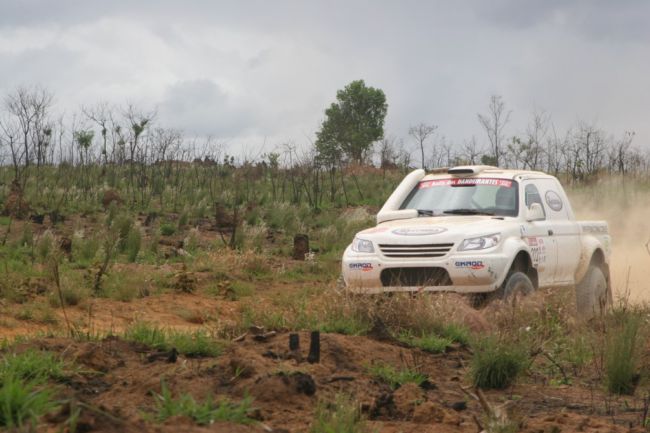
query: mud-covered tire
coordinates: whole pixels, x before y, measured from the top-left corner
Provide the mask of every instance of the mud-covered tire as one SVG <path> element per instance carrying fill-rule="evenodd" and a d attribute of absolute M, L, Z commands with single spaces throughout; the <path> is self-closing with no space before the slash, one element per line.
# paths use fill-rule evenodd
<path fill-rule="evenodd" d="M 529 277 L 523 272 L 518 271 L 510 274 L 499 290 L 497 292 L 497 296 L 504 301 L 513 301 L 520 296 L 526 296 L 534 292 L 535 288 Z"/>
<path fill-rule="evenodd" d="M 528 276 L 524 273 L 520 271 L 511 272 L 501 286 L 496 291 L 488 293 L 475 293 L 468 295 L 468 303 L 472 308 L 479 309 L 487 305 L 495 300 L 501 300 L 509 302 L 515 302 L 515 299 L 522 296 L 526 296 L 532 293 L 535 289 L 534 285 Z"/>
<path fill-rule="evenodd" d="M 607 280 L 601 268 L 592 264 L 589 267 L 584 277 L 576 286 L 576 304 L 578 315 L 587 318 L 593 317 L 605 312 L 612 303 L 612 296 L 611 291 L 608 286 Z"/>

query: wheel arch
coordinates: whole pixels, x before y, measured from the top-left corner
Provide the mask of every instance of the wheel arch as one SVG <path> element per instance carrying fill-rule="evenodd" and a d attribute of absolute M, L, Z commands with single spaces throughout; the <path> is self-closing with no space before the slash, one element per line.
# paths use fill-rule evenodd
<path fill-rule="evenodd" d="M 505 284 L 509 276 L 514 272 L 520 271 L 527 275 L 533 284 L 535 289 L 539 289 L 539 279 L 537 270 L 532 263 L 532 259 L 528 251 L 521 249 L 516 253 L 511 262 L 507 272 L 501 284 Z"/>
<path fill-rule="evenodd" d="M 581 254 L 574 278 L 576 285 L 585 277 L 590 266 L 597 266 L 602 270 L 607 280 L 609 287 L 610 283 L 610 279 L 609 260 L 600 242 L 595 237 L 585 237 L 583 240 L 583 244 L 581 250 Z"/>

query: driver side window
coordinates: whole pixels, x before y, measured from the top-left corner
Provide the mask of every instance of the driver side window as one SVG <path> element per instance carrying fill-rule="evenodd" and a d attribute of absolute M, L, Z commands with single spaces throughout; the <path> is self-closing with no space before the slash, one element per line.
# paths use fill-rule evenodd
<path fill-rule="evenodd" d="M 537 188 L 534 184 L 529 184 L 525 186 L 524 194 L 525 196 L 525 204 L 527 208 L 530 208 L 533 203 L 537 203 L 541 206 L 545 216 L 546 214 L 543 204 L 541 196 Z"/>

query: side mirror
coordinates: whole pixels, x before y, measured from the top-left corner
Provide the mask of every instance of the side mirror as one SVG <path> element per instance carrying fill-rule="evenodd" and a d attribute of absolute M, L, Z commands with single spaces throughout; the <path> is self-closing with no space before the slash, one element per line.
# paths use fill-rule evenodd
<path fill-rule="evenodd" d="M 532 203 L 530 207 L 526 211 L 526 221 L 530 222 L 533 221 L 545 220 L 545 216 L 544 211 L 541 204 L 537 203 Z"/>

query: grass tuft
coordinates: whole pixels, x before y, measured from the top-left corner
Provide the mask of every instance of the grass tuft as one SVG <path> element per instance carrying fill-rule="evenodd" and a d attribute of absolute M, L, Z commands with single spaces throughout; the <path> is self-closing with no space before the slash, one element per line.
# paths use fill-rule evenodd
<path fill-rule="evenodd" d="M 31 425 L 30 431 L 36 431 L 36 425 L 40 417 L 55 410 L 57 405 L 53 397 L 53 391 L 35 380 L 26 380 L 16 376 L 10 375 L 3 377 L 0 389 L 0 426 L 5 427 L 11 430 L 15 429 L 22 430 L 26 425 Z"/>
<path fill-rule="evenodd" d="M 491 389 L 502 389 L 507 387 L 513 383 L 516 379 L 526 368 L 527 356 L 524 350 L 517 344 L 499 340 L 494 336 L 487 336 L 473 344 L 474 354 L 471 365 L 471 374 L 474 385 L 480 388 Z"/>
<path fill-rule="evenodd" d="M 414 383 L 419 386 L 427 379 L 427 376 L 415 370 L 407 368 L 398 369 L 391 365 L 381 362 L 377 362 L 368 368 L 369 373 L 378 379 L 388 384 L 391 388 L 396 389 L 407 383 Z"/>
<path fill-rule="evenodd" d="M 364 421 L 361 416 L 360 410 L 358 404 L 345 394 L 337 394 L 335 398 L 334 402 L 328 403 L 321 402 L 318 406 L 316 411 L 315 418 L 310 431 L 312 433 L 362 433 L 368 431 Z"/>
<path fill-rule="evenodd" d="M 65 363 L 53 353 L 34 350 L 29 350 L 19 354 L 15 354 L 11 353 L 4 355 L 0 363 L 0 382 L 4 382 L 6 377 L 13 377 L 18 379 L 33 380 L 39 382 L 43 382 L 49 379 L 60 380 L 66 376 L 65 371 Z"/>
<path fill-rule="evenodd" d="M 442 337 L 434 333 L 424 333 L 418 336 L 408 332 L 405 332 L 398 335 L 398 340 L 403 343 L 430 353 L 444 353 L 452 345 L 454 341 L 448 338 Z"/>
<path fill-rule="evenodd" d="M 250 424 L 255 421 L 248 416 L 251 409 L 252 400 L 246 396 L 241 402 L 235 403 L 225 399 L 215 403 L 210 395 L 204 402 L 197 402 L 190 394 L 183 394 L 179 397 L 174 399 L 171 392 L 163 381 L 161 393 L 156 395 L 156 421 L 163 422 L 171 417 L 178 416 L 185 416 L 190 418 L 200 425 L 209 425 L 217 421 L 225 421 L 240 424 Z"/>
<path fill-rule="evenodd" d="M 140 343 L 152 348 L 162 350 L 170 350 L 174 347 L 179 353 L 189 357 L 215 357 L 221 355 L 224 349 L 224 344 L 208 335 L 205 331 L 199 330 L 192 332 L 168 331 L 162 328 L 143 322 L 139 322 L 125 330 L 124 339 L 126 340 Z"/>

